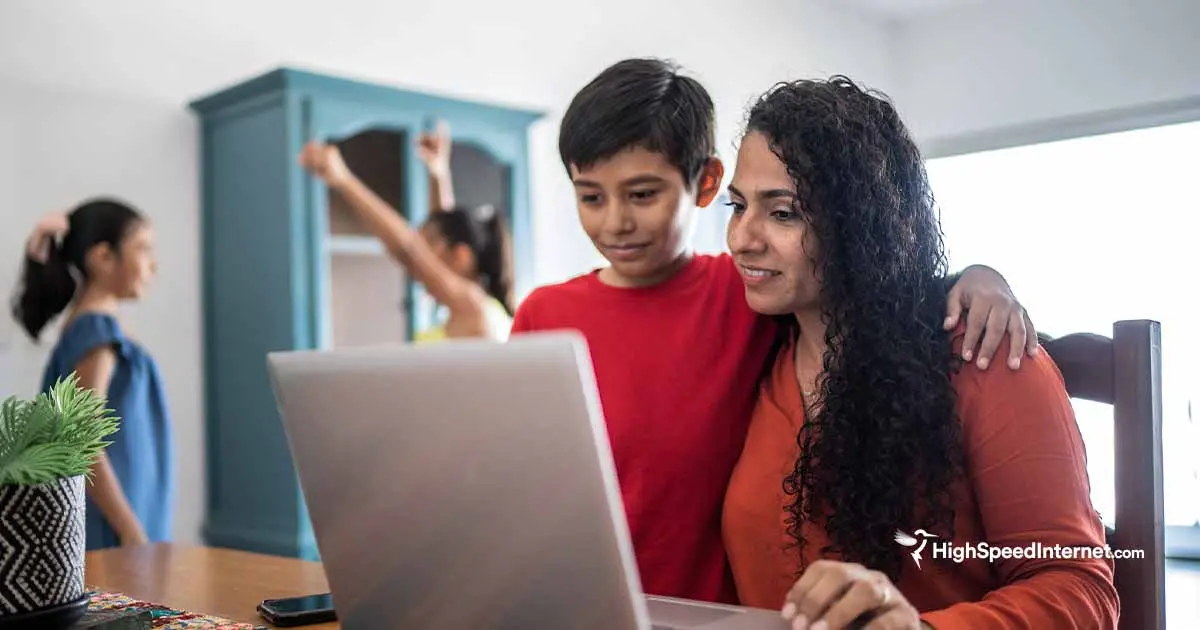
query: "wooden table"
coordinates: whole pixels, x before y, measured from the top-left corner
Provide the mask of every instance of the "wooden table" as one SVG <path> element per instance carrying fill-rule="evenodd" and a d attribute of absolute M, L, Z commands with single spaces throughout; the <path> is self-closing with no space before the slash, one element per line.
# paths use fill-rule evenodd
<path fill-rule="evenodd" d="M 220 616 L 236 621 L 254 623 L 270 627 L 257 613 L 256 606 L 264 599 L 325 593 L 329 590 L 324 572 L 320 564 L 291 559 L 226 550 L 175 545 L 155 545 L 139 548 L 121 548 L 87 553 L 85 582 L 88 586 L 196 613 Z M 316 630 L 326 630 L 340 628 L 335 622 L 304 627 Z"/>
<path fill-rule="evenodd" d="M 267 625 L 256 612 L 256 607 L 263 599 L 306 595 L 329 592 L 321 564 L 236 551 L 175 545 L 157 545 L 139 548 L 121 548 L 89 553 L 87 557 L 86 582 L 88 586 L 122 593 L 132 597 L 197 613 L 221 616 L 236 621 Z M 1195 627 L 1195 621 L 1200 618 L 1200 562 L 1169 561 L 1167 565 L 1166 595 L 1169 630 Z M 305 627 L 317 630 L 341 628 L 336 622 Z"/>

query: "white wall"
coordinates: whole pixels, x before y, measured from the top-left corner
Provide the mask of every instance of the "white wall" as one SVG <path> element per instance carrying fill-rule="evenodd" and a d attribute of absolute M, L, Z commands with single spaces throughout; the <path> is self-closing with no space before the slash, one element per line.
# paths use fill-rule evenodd
<path fill-rule="evenodd" d="M 901 23 L 898 32 L 898 99 L 908 124 L 928 144 L 977 135 L 985 143 L 1028 134 L 1003 129 L 1034 124 L 1053 133 L 1075 118 L 1094 119 L 1114 110 L 1145 110 L 1184 99 L 1200 100 L 1200 2 L 1189 0 L 998 0 L 971 4 Z"/>
<path fill-rule="evenodd" d="M 416 3 L 351 0 L 335 4 L 314 0 L 236 3 L 231 0 L 179 4 L 152 1 L 20 0 L 0 5 L 0 74 L 56 85 L 176 103 L 283 63 L 453 94 L 539 107 L 550 115 L 533 133 L 533 184 L 540 281 L 557 280 L 597 262 L 570 212 L 570 195 L 555 149 L 557 119 L 573 92 L 607 64 L 632 55 L 675 57 L 702 78 L 717 98 L 722 145 L 728 148 L 747 99 L 781 78 L 849 71 L 884 88 L 890 86 L 892 71 L 885 26 L 867 18 L 844 13 L 833 0 L 774 0 L 663 2 L 632 0 L 585 4 L 545 0 L 519 0 L 501 3 L 468 0 Z"/>
<path fill-rule="evenodd" d="M 732 141 L 748 100 L 778 79 L 843 72 L 887 90 L 894 87 L 888 30 L 870 18 L 845 13 L 831 0 L 694 0 L 686 3 L 613 0 L 599 4 L 548 0 L 408 2 L 284 0 L 235 3 L 230 0 L 184 3 L 149 0 L 9 0 L 0 5 L 0 219 L 0 292 L 10 293 L 23 236 L 40 214 L 97 193 L 122 195 L 147 210 L 158 226 L 162 278 L 146 301 L 129 312 L 130 325 L 163 365 L 175 418 L 181 478 L 178 536 L 196 540 L 203 507 L 203 452 L 196 124 L 185 108 L 186 100 L 284 63 L 445 93 L 538 107 L 549 115 L 531 134 L 537 281 L 550 283 L 584 271 L 599 261 L 577 225 L 571 189 L 556 155 L 557 122 L 571 95 L 606 65 L 629 55 L 675 57 L 707 84 L 717 102 L 721 153 L 732 163 Z M 6 315 L 0 325 L 0 393 L 30 394 L 37 386 L 46 351 L 23 342 Z"/>
<path fill-rule="evenodd" d="M 0 85 L 0 253 L 0 290 L 7 306 L 19 270 L 25 236 L 42 213 L 67 209 L 84 198 L 99 194 L 116 194 L 149 213 L 154 223 L 161 277 L 145 301 L 126 308 L 124 320 L 127 334 L 152 350 L 164 375 L 175 426 L 179 474 L 184 483 L 178 511 L 179 535 L 194 539 L 203 504 L 201 392 L 199 377 L 201 349 L 200 327 L 197 175 L 195 171 L 196 125 L 171 104 L 34 88 L 9 81 Z M 32 395 L 38 389 L 48 350 L 54 345 L 58 330 L 49 328 L 38 345 L 30 343 L 6 310 L 0 317 L 0 397 Z"/>

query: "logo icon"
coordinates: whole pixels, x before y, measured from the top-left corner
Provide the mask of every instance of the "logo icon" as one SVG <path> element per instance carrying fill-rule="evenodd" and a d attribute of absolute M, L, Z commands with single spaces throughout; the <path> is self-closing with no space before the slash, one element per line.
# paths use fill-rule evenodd
<path fill-rule="evenodd" d="M 895 542 L 905 547 L 917 547 L 910 553 L 919 571 L 921 568 L 921 553 L 926 546 L 929 538 L 938 538 L 938 536 L 930 533 L 923 529 L 916 529 L 913 535 L 900 530 L 896 530 L 894 537 Z"/>

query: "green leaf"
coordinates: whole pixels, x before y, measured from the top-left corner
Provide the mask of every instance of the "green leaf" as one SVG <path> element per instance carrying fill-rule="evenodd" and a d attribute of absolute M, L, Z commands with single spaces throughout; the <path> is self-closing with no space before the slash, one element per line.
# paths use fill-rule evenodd
<path fill-rule="evenodd" d="M 12 396 L 0 406 L 0 484 L 36 485 L 67 477 L 90 474 L 90 468 L 109 443 L 104 439 L 118 430 L 119 421 L 106 406 L 106 399 L 89 389 L 80 387 L 76 375 L 72 374 L 30 401 L 21 401 Z"/>
<path fill-rule="evenodd" d="M 25 410 L 27 403 L 20 401 L 14 397 L 8 397 L 0 407 L 0 467 L 10 459 L 18 441 L 18 435 L 22 432 L 25 421 Z"/>
<path fill-rule="evenodd" d="M 10 463 L 9 467 L 5 472 L 12 477 L 13 482 L 22 485 L 35 485 L 49 482 L 64 477 L 75 476 L 74 467 L 80 454 L 69 444 L 37 444 L 29 447 Z"/>

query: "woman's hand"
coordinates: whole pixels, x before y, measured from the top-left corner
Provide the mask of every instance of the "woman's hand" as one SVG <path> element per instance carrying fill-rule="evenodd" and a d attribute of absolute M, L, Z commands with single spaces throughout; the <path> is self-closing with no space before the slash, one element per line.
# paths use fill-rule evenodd
<path fill-rule="evenodd" d="M 884 574 L 869 570 L 860 565 L 821 559 L 809 566 L 788 594 L 781 614 L 794 630 L 919 630 L 927 627 L 920 621 L 918 612 Z"/>
<path fill-rule="evenodd" d="M 348 180 L 352 176 L 337 146 L 314 142 L 309 142 L 304 147 L 299 157 L 299 162 L 301 166 L 324 181 L 331 187 L 335 187 Z"/>
<path fill-rule="evenodd" d="M 1019 369 L 1023 351 L 1036 357 L 1038 342 L 1036 331 L 1028 314 L 1013 294 L 1004 278 L 995 270 L 982 265 L 972 265 L 963 271 L 948 295 L 948 310 L 944 328 L 951 330 L 957 325 L 964 309 L 967 311 L 967 328 L 962 347 L 964 361 L 975 360 L 979 369 L 987 369 L 1006 331 L 1011 338 L 1007 362 L 1009 369 Z M 982 342 L 976 356 L 975 349 L 982 336 Z"/>

